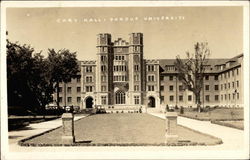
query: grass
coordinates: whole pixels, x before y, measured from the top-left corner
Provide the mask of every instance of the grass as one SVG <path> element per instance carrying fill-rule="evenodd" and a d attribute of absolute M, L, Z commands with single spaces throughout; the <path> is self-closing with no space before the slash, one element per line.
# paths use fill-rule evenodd
<path fill-rule="evenodd" d="M 244 130 L 244 121 L 212 121 L 212 123 L 213 123 L 225 126 L 234 128 L 242 130 Z"/>
<path fill-rule="evenodd" d="M 110 145 L 115 146 L 119 146 L 156 145 L 165 145 L 165 120 L 146 114 L 135 114 L 119 113 L 117 114 L 101 114 L 89 116 L 75 122 L 75 135 L 76 143 L 67 145 L 81 145 L 106 146 Z M 217 144 L 222 143 L 220 139 L 204 134 L 203 134 L 182 126 L 178 126 L 177 129 L 179 137 L 178 143 L 174 144 L 166 144 L 169 145 L 213 145 Z M 36 137 L 22 141 L 20 144 L 24 146 L 61 146 L 62 144 L 61 138 L 62 134 L 62 127 L 52 130 L 52 131 Z"/>
<path fill-rule="evenodd" d="M 185 109 L 184 112 L 184 114 L 180 114 L 178 115 L 182 116 L 199 120 L 208 120 L 206 121 L 213 120 L 244 120 L 244 112 L 242 108 L 218 108 L 216 109 L 212 109 L 205 112 L 202 112 L 198 113 L 197 111 L 193 111 L 189 109 Z"/>

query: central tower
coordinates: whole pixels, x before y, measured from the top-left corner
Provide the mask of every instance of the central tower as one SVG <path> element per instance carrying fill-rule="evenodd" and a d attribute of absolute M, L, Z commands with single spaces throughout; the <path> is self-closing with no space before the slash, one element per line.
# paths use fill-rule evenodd
<path fill-rule="evenodd" d="M 143 81 L 144 80 L 143 75 L 144 66 L 143 63 L 143 34 L 141 33 L 132 33 L 130 34 L 129 35 L 129 58 L 128 62 L 129 66 L 129 104 L 134 105 L 141 105 L 142 103 L 143 98 L 142 91 L 144 90 Z"/>
<path fill-rule="evenodd" d="M 101 105 L 103 106 L 113 104 L 113 98 L 112 100 L 113 94 L 113 51 L 111 39 L 111 35 L 107 33 L 97 34 L 97 44 L 96 49 L 97 47 L 97 59 L 96 76 L 97 80 L 96 81 L 96 93 L 97 91 L 96 98 L 96 103 L 97 105 Z"/>

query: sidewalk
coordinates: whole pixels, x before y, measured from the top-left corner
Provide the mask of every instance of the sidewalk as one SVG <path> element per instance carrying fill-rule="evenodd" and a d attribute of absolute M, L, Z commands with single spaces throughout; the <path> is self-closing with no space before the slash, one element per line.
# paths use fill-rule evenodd
<path fill-rule="evenodd" d="M 62 124 L 62 119 L 60 118 L 57 119 L 48 121 L 39 123 L 33 123 L 29 125 L 23 129 L 11 131 L 8 132 L 9 136 L 9 144 L 10 148 L 19 145 L 17 144 L 19 140 L 27 138 L 47 131 L 61 126 Z M 74 121 L 78 120 L 86 116 L 87 115 L 77 115 L 74 117 Z"/>
<path fill-rule="evenodd" d="M 213 124 L 209 121 L 201 121 L 187 118 L 178 116 L 177 121 L 178 125 L 179 124 L 197 131 L 211 135 L 222 139 L 223 143 L 224 144 L 213 146 L 207 146 L 207 148 L 225 149 L 228 150 L 238 150 L 243 149 L 244 145 L 244 131 L 242 130 L 232 128 L 219 125 L 215 124 Z M 162 113 L 149 113 L 149 114 L 165 119 L 165 115 Z"/>

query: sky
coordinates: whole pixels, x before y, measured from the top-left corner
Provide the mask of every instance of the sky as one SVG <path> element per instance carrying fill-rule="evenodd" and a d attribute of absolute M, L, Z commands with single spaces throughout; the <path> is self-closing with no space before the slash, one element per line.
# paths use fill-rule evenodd
<path fill-rule="evenodd" d="M 144 36 L 144 58 L 149 59 L 165 59 L 174 58 L 178 55 L 184 58 L 186 51 L 193 52 L 195 42 L 207 42 L 211 52 L 210 58 L 231 58 L 239 54 L 243 53 L 243 7 L 228 7 L 128 7 L 97 7 L 59 8 L 7 8 L 7 16 L 6 21 L 8 33 L 8 39 L 13 42 L 18 41 L 19 44 L 30 44 L 37 52 L 42 51 L 42 54 L 47 55 L 48 48 L 53 48 L 57 50 L 65 48 L 73 52 L 77 52 L 77 58 L 80 60 L 96 60 L 96 35 L 99 33 L 108 33 L 112 34 L 112 41 L 121 38 L 128 41 L 129 33 L 136 32 L 142 32 Z M 155 20 L 149 20 L 151 16 Z"/>

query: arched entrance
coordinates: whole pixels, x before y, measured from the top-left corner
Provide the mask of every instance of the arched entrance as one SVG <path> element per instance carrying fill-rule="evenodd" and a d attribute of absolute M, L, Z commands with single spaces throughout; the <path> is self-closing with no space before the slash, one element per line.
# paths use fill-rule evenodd
<path fill-rule="evenodd" d="M 91 97 L 87 97 L 85 100 L 85 104 L 86 108 L 92 108 L 93 106 L 93 98 Z"/>
<path fill-rule="evenodd" d="M 115 93 L 115 100 L 116 104 L 125 104 L 126 103 L 125 94 L 123 91 L 119 90 Z"/>
<path fill-rule="evenodd" d="M 155 107 L 155 98 L 151 96 L 150 98 L 149 96 L 149 101 L 148 106 L 151 107 Z"/>

